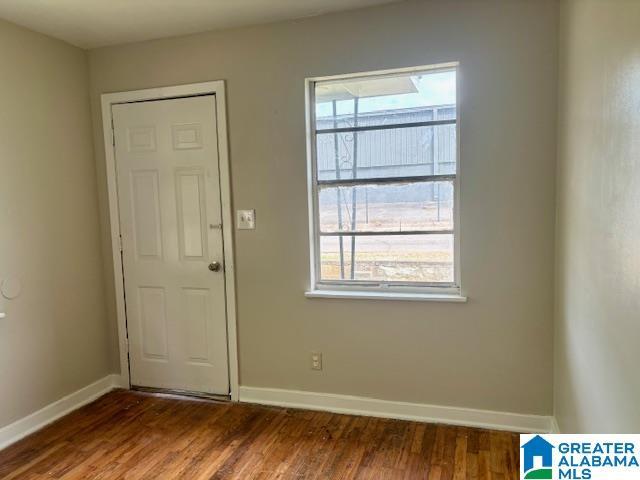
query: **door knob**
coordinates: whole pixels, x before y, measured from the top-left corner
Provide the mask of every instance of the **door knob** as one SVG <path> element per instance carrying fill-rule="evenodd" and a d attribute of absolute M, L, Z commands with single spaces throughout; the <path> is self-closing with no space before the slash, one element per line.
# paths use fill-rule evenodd
<path fill-rule="evenodd" d="M 219 272 L 221 269 L 221 263 L 216 261 L 211 263 L 208 266 L 209 270 L 215 272 Z"/>

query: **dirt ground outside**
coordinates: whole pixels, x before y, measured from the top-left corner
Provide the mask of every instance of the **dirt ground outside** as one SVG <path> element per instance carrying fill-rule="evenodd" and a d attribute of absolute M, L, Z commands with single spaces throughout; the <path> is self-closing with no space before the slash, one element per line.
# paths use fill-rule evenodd
<path fill-rule="evenodd" d="M 323 280 L 351 279 L 352 239 L 355 239 L 353 246 L 355 261 L 354 280 L 392 281 L 453 282 L 454 243 L 452 234 L 421 234 L 423 235 L 322 236 L 320 241 L 321 259 L 321 274 Z M 409 202 L 396 204 L 378 203 L 357 206 L 355 230 L 351 228 L 351 211 L 343 205 L 342 214 L 342 229 L 338 221 L 338 210 L 335 204 L 321 205 L 321 232 L 350 231 L 395 232 L 422 230 L 451 230 L 453 226 L 451 202 L 442 202 L 439 207 L 436 202 Z M 341 269 L 340 258 L 340 246 L 341 242 L 343 263 Z"/>

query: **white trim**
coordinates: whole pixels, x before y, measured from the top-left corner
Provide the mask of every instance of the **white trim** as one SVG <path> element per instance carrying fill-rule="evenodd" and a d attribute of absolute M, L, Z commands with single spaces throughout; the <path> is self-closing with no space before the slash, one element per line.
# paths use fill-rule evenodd
<path fill-rule="evenodd" d="M 462 269 L 461 248 L 461 187 L 462 183 L 461 176 L 461 166 L 462 162 L 461 151 L 461 126 L 463 106 L 461 109 L 462 101 L 461 95 L 462 87 L 461 67 L 460 62 L 454 62 L 456 75 L 456 175 L 454 183 L 454 210 L 453 214 L 454 224 L 454 276 L 455 282 L 461 292 L 463 291 L 461 267 Z"/>
<path fill-rule="evenodd" d="M 104 94 L 101 97 L 104 138 L 111 231 L 111 240 L 117 308 L 117 317 L 120 353 L 120 366 L 124 384 L 126 389 L 130 384 L 122 265 L 119 245 L 120 239 L 120 225 L 118 209 L 118 200 L 115 153 L 112 138 L 112 115 L 111 108 L 113 104 L 147 100 L 155 100 L 209 94 L 216 94 L 216 108 L 222 215 L 224 228 L 223 237 L 225 268 L 225 295 L 226 299 L 230 394 L 232 400 L 237 402 L 239 383 L 236 313 L 235 266 L 233 248 L 233 224 L 226 104 L 226 93 L 224 80 L 200 83 Z"/>
<path fill-rule="evenodd" d="M 334 412 L 337 413 L 358 415 L 465 426 L 529 433 L 550 433 L 552 417 L 493 411 L 382 400 L 363 397 L 289 390 L 240 386 L 240 402 Z"/>
<path fill-rule="evenodd" d="M 126 313 L 124 297 L 123 272 L 121 260 L 120 244 L 121 244 L 116 173 L 115 154 L 113 148 L 113 138 L 111 105 L 112 101 L 105 94 L 101 98 L 102 108 L 103 130 L 104 138 L 108 196 L 109 215 L 111 236 L 112 258 L 114 273 L 114 283 L 116 303 L 116 311 L 118 330 L 120 369 L 120 374 L 125 385 L 130 386 L 128 356 L 128 342 L 126 330 Z"/>
<path fill-rule="evenodd" d="M 551 425 L 550 432 L 556 434 L 560 434 L 561 432 L 559 425 L 555 416 L 551 418 Z"/>
<path fill-rule="evenodd" d="M 438 297 L 443 293 L 442 289 L 455 290 L 456 297 L 467 299 L 462 294 L 460 222 L 461 158 L 460 148 L 461 96 L 460 62 L 456 61 L 438 64 L 337 75 L 310 77 L 305 79 L 305 114 L 307 161 L 307 180 L 309 223 L 310 263 L 310 289 L 312 293 L 323 289 L 320 277 L 319 231 L 318 191 L 316 147 L 315 86 L 317 82 L 329 83 L 343 81 L 348 79 L 393 76 L 431 71 L 456 71 L 456 172 L 453 180 L 454 196 L 453 202 L 454 278 L 451 285 L 431 285 L 418 282 L 408 283 L 408 287 L 422 294 Z M 328 290 L 358 291 L 364 294 L 362 296 L 346 295 L 334 298 L 374 298 L 368 292 L 382 292 L 381 298 L 388 298 L 387 292 L 397 286 L 381 282 L 323 281 Z M 331 295 L 308 295 L 328 297 Z M 397 288 L 401 292 L 404 286 Z M 453 293 L 448 290 L 445 294 Z M 374 184 L 376 179 L 371 179 Z M 399 295 L 396 299 L 403 297 Z"/>
<path fill-rule="evenodd" d="M 73 411 L 89 403 L 112 390 L 122 386 L 122 381 L 120 375 L 113 374 L 105 377 L 68 395 L 67 395 L 37 411 L 4 427 L 0 428 L 0 450 L 3 449 Z"/>
<path fill-rule="evenodd" d="M 349 299 L 378 300 L 424 301 L 447 302 L 462 303 L 467 302 L 467 297 L 456 294 L 418 293 L 387 292 L 377 291 L 366 291 L 360 290 L 356 291 L 338 290 L 320 290 L 318 289 L 305 292 L 305 297 L 310 298 L 326 298 Z"/>
<path fill-rule="evenodd" d="M 317 79 L 306 78 L 305 81 L 305 117 L 306 139 L 307 167 L 307 181 L 309 224 L 310 266 L 310 289 L 316 289 L 318 281 L 320 277 L 319 246 L 319 236 L 315 233 L 319 231 L 319 221 L 316 204 L 317 192 L 316 151 L 316 132 L 315 127 L 316 123 L 315 112 L 315 83 Z"/>
<path fill-rule="evenodd" d="M 321 81 L 325 82 L 334 80 L 338 82 L 348 79 L 373 76 L 396 76 L 400 74 L 410 74 L 418 72 L 422 72 L 428 70 L 440 70 L 455 69 L 460 63 L 456 61 L 454 62 L 447 62 L 436 64 L 397 68 L 368 71 L 353 72 L 353 73 L 324 76 L 318 76 L 307 78 L 311 81 Z"/>

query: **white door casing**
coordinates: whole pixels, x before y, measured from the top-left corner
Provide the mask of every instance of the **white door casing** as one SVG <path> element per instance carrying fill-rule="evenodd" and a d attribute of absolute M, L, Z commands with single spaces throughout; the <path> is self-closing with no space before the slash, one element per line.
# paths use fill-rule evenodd
<path fill-rule="evenodd" d="M 215 95 L 198 96 L 111 105 L 114 131 L 120 227 L 129 348 L 131 385 L 228 395 L 229 388 L 224 262 L 224 254 Z M 222 265 L 218 272 L 208 269 L 213 261 Z"/>

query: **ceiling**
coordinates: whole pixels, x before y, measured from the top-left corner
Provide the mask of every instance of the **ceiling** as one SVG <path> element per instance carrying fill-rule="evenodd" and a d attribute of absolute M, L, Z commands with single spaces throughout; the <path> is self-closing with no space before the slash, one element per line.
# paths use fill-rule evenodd
<path fill-rule="evenodd" d="M 168 37 L 211 30 L 313 16 L 329 12 L 359 8 L 399 0 L 0 0 L 0 17 L 33 30 L 61 39 L 83 48 L 89 48 Z"/>

